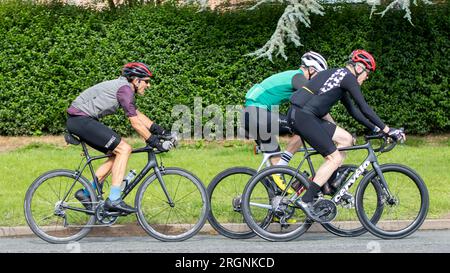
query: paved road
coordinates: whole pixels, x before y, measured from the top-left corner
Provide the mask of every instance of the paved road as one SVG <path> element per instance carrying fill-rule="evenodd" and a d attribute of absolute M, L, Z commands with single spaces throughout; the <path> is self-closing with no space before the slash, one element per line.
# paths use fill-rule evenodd
<path fill-rule="evenodd" d="M 40 253 L 97 252 L 101 253 L 110 252 L 126 253 L 130 252 L 161 253 L 284 253 L 288 251 L 296 253 L 338 253 L 342 252 L 349 253 L 365 253 L 374 252 L 389 253 L 393 252 L 406 253 L 450 253 L 450 230 L 441 230 L 439 231 L 418 231 L 411 236 L 400 240 L 382 240 L 368 234 L 355 238 L 342 238 L 326 233 L 307 233 L 295 241 L 280 243 L 268 242 L 259 238 L 255 238 L 247 240 L 233 240 L 220 236 L 198 235 L 184 242 L 168 243 L 158 241 L 149 237 L 88 237 L 76 243 L 57 245 L 49 244 L 36 237 L 8 238 L 0 238 L 0 253 L 11 252 Z"/>

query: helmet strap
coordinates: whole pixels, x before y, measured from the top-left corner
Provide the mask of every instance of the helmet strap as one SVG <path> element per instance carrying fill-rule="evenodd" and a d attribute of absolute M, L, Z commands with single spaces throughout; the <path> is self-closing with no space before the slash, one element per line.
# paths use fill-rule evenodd
<path fill-rule="evenodd" d="M 134 78 L 131 83 L 132 83 L 132 84 L 134 88 L 134 91 L 136 94 L 138 90 L 138 86 L 134 83 L 134 79 L 138 79 L 136 78 Z"/>
<path fill-rule="evenodd" d="M 311 79 L 317 72 L 313 67 L 312 71 L 313 69 L 313 73 L 312 74 L 310 68 L 312 67 L 307 67 L 309 77 L 308 80 L 312 80 Z"/>
<path fill-rule="evenodd" d="M 362 72 L 358 73 L 356 67 L 357 67 L 357 63 L 351 62 L 349 63 L 351 64 L 355 74 L 356 78 L 360 78 L 359 77 L 363 72 L 364 74 L 364 69 Z"/>

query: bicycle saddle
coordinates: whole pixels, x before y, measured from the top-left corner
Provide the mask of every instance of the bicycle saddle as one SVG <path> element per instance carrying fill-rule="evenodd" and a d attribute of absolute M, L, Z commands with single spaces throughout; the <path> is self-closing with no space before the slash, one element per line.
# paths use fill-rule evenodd
<path fill-rule="evenodd" d="M 73 134 L 68 132 L 67 131 L 64 135 L 64 140 L 65 138 L 66 143 L 74 145 L 79 145 L 81 142 L 79 138 Z"/>

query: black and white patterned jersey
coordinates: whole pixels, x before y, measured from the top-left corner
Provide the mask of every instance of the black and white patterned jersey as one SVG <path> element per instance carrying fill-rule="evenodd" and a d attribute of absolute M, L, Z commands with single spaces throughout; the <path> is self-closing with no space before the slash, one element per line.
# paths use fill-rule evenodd
<path fill-rule="evenodd" d="M 377 126 L 382 129 L 386 126 L 384 123 L 367 103 L 364 98 L 356 78 L 347 68 L 336 68 L 326 70 L 319 73 L 304 86 L 308 89 L 312 91 L 315 95 L 306 102 L 301 102 L 295 101 L 295 96 L 291 97 L 291 103 L 295 105 L 301 105 L 301 108 L 321 118 L 327 114 L 336 103 L 340 100 L 344 105 L 348 111 L 356 120 L 372 130 Z"/>

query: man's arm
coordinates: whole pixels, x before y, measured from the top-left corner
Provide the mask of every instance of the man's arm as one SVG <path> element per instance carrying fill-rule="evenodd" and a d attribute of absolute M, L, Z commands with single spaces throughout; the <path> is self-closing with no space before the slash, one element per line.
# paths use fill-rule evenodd
<path fill-rule="evenodd" d="M 149 129 L 153 123 L 153 121 L 149 119 L 146 115 L 137 110 L 136 109 L 137 116 L 139 120 L 143 123 L 145 127 Z"/>
<path fill-rule="evenodd" d="M 151 135 L 151 134 L 149 130 L 144 123 L 139 117 L 139 115 L 135 116 L 129 117 L 129 122 L 130 120 L 131 125 L 140 136 L 145 140 L 147 140 Z"/>
<path fill-rule="evenodd" d="M 361 112 L 358 107 L 354 105 L 351 99 L 349 94 L 345 93 L 344 93 L 341 99 L 341 101 L 347 110 L 353 118 L 363 125 L 368 128 L 372 131 L 375 132 L 378 127 L 368 120 Z"/>
<path fill-rule="evenodd" d="M 150 131 L 150 133 L 158 135 L 163 135 L 167 133 L 165 129 L 160 126 L 153 121 L 149 119 L 146 115 L 136 110 L 137 115 L 139 119 Z"/>
<path fill-rule="evenodd" d="M 341 87 L 347 90 L 355 103 L 359 109 L 359 112 L 369 121 L 373 124 L 384 131 L 388 131 L 389 129 L 378 116 L 369 105 L 368 105 L 363 96 L 359 85 L 355 79 L 352 80 L 348 74 L 344 79 L 342 83 Z M 368 127 L 367 125 L 363 123 L 365 125 Z M 363 120 L 358 120 L 361 121 Z"/>

